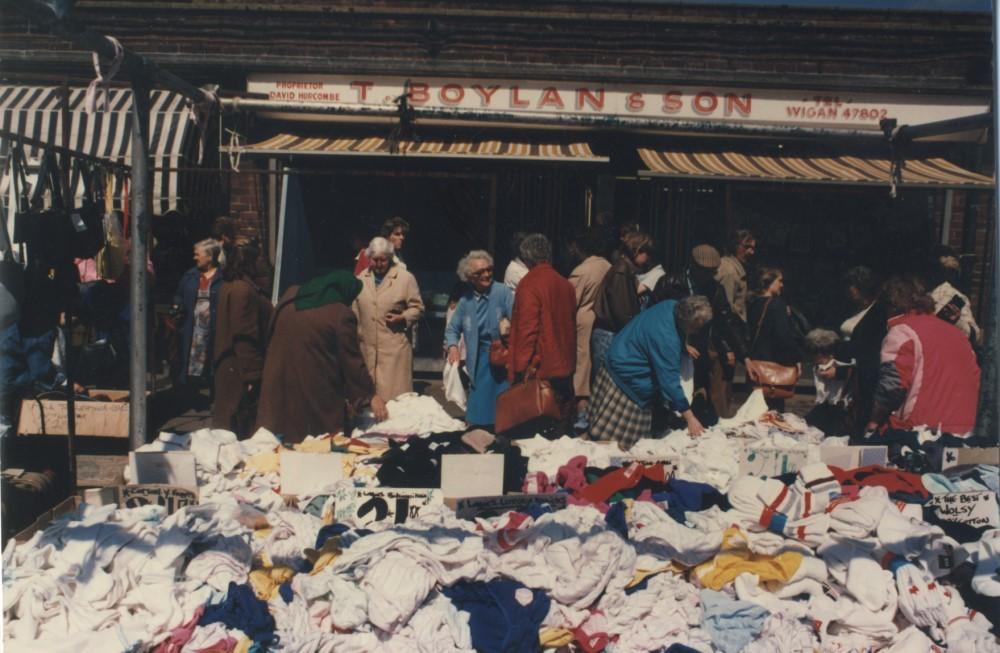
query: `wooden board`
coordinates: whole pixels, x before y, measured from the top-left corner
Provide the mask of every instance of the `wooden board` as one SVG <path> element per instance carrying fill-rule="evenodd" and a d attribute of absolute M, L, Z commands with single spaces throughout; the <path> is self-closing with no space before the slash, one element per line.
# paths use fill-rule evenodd
<path fill-rule="evenodd" d="M 91 394 L 108 396 L 114 401 L 79 401 L 75 402 L 76 426 L 76 435 L 102 437 L 129 438 L 129 405 L 127 401 L 120 401 L 123 391 L 95 390 Z M 17 431 L 18 435 L 68 435 L 67 412 L 67 403 L 63 400 L 41 400 L 27 399 L 22 401 L 19 423 Z"/>

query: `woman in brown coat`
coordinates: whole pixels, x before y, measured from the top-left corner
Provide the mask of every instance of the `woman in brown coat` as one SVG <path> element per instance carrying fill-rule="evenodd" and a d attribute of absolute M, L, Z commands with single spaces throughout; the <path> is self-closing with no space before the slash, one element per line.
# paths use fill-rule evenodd
<path fill-rule="evenodd" d="M 412 352 L 411 329 L 424 313 L 424 307 L 416 280 L 412 274 L 394 262 L 394 247 L 386 238 L 375 237 L 366 251 L 370 266 L 358 277 L 364 285 L 352 308 L 358 319 L 360 343 L 365 362 L 375 384 L 377 394 L 388 401 L 402 394 L 412 391 Z"/>
<path fill-rule="evenodd" d="M 272 306 L 265 294 L 252 280 L 258 251 L 248 244 L 237 243 L 228 253 L 222 273 L 224 281 L 219 291 L 217 309 L 214 349 L 215 388 L 213 410 L 213 427 L 233 431 L 240 438 L 248 437 L 256 419 L 256 409 L 264 363 L 267 329 L 271 316 Z"/>
<path fill-rule="evenodd" d="M 361 290 L 361 282 L 347 271 L 333 271 L 316 277 L 302 286 L 293 286 L 286 291 L 275 308 L 271 321 L 268 353 L 265 363 L 257 424 L 283 436 L 285 443 L 299 443 L 308 435 L 346 432 L 348 428 L 348 406 L 354 413 L 369 404 L 376 419 L 382 421 L 388 417 L 385 402 L 377 395 L 359 348 L 357 319 L 349 307 Z"/>

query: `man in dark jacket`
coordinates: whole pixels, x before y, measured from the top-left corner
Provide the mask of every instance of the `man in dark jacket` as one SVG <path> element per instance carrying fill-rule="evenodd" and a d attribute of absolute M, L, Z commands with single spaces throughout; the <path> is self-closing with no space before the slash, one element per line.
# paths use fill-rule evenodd
<path fill-rule="evenodd" d="M 711 418 L 732 416 L 732 382 L 736 361 L 746 363 L 748 356 L 746 325 L 732 309 L 723 287 L 715 278 L 721 259 L 718 251 L 710 245 L 703 244 L 693 247 L 688 265 L 684 272 L 668 275 L 658 282 L 657 296 L 678 300 L 695 295 L 706 296 L 711 304 L 713 317 L 702 330 L 688 338 L 687 347 L 695 366 L 695 392 L 703 391 L 710 401 L 710 408 L 704 416 L 711 425 L 715 420 Z"/>

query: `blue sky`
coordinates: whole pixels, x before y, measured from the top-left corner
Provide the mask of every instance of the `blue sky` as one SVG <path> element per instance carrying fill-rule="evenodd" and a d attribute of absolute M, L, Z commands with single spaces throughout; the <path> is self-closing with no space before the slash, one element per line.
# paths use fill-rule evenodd
<path fill-rule="evenodd" d="M 680 0 L 688 4 L 730 4 L 779 6 L 784 5 L 814 7 L 830 7 L 884 9 L 958 11 L 991 12 L 991 0 Z"/>

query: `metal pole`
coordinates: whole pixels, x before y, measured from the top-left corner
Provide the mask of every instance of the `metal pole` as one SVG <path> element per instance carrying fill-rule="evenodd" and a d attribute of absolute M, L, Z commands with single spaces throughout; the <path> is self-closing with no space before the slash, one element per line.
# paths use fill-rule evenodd
<path fill-rule="evenodd" d="M 995 174 L 994 188 L 992 238 L 993 242 L 992 269 L 992 291 L 987 312 L 985 342 L 979 407 L 976 429 L 976 434 L 982 437 L 991 439 L 995 444 L 1000 438 L 1000 374 L 998 355 L 1000 351 L 1000 320 L 998 314 L 1000 307 L 1000 246 L 1000 203 L 997 196 L 997 179 Z M 994 161 L 1000 161 L 1000 113 L 997 109 L 1000 105 L 1000 49 L 998 49 L 998 34 L 1000 34 L 1000 18 L 996 0 L 993 4 L 993 106 L 992 136 L 994 152 Z"/>
<path fill-rule="evenodd" d="M 132 85 L 131 172 L 130 293 L 131 314 L 130 373 L 130 449 L 134 450 L 146 443 L 148 426 L 147 411 L 147 367 L 148 345 L 147 259 L 151 201 L 148 147 L 149 115 L 149 86 L 147 80 L 134 80 Z"/>

